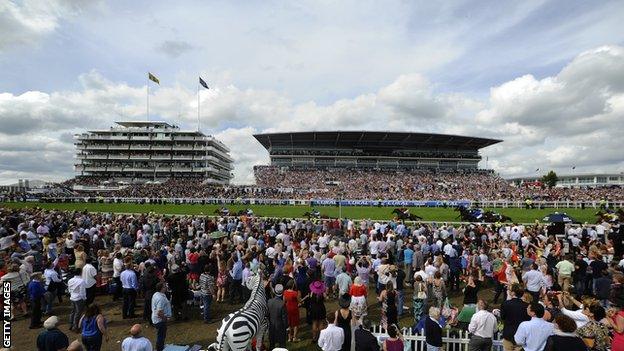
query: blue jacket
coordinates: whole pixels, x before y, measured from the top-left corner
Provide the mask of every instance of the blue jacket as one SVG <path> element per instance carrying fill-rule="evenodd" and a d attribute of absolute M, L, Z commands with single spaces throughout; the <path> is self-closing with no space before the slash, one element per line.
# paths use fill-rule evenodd
<path fill-rule="evenodd" d="M 44 294 L 45 294 L 46 290 L 42 282 L 40 281 L 35 280 L 31 280 L 28 284 L 27 288 L 29 296 L 31 300 L 32 301 L 36 301 L 42 298 L 43 298 Z"/>

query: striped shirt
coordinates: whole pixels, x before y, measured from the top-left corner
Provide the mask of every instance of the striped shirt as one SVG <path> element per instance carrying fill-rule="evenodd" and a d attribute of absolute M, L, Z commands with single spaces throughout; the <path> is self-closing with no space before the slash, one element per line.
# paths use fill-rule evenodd
<path fill-rule="evenodd" d="M 214 295 L 215 287 L 215 278 L 211 276 L 212 275 L 206 273 L 202 273 L 200 276 L 199 281 L 201 293 L 207 295 Z"/>

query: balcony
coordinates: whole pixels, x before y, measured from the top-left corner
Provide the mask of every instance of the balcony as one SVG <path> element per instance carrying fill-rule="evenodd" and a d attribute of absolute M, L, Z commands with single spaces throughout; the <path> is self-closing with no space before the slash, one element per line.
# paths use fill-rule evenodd
<path fill-rule="evenodd" d="M 193 156 L 191 155 L 175 155 L 171 157 L 175 160 L 193 160 Z"/>
<path fill-rule="evenodd" d="M 129 149 L 132 150 L 149 150 L 151 149 L 151 145 L 147 144 L 142 144 L 144 145 L 131 145 Z"/>
<path fill-rule="evenodd" d="M 171 156 L 169 155 L 154 155 L 150 158 L 153 160 L 170 160 L 171 158 Z"/>
<path fill-rule="evenodd" d="M 191 145 L 186 145 L 174 144 L 173 146 L 173 150 L 187 150 L 191 151 L 194 150 L 193 146 Z"/>
<path fill-rule="evenodd" d="M 169 145 L 152 145 L 151 148 L 153 150 L 171 150 L 171 146 Z"/>
<path fill-rule="evenodd" d="M 109 171 L 115 171 L 120 172 L 124 169 L 120 166 L 109 166 L 111 167 L 106 167 L 106 170 Z"/>
<path fill-rule="evenodd" d="M 111 150 L 125 150 L 129 149 L 130 144 L 116 144 L 118 145 L 112 144 L 114 145 L 108 145 L 108 149 Z M 103 147 L 106 148 L 106 147 L 107 146 Z"/>
<path fill-rule="evenodd" d="M 201 140 L 201 138 L 197 138 L 193 136 L 174 136 L 172 140 L 189 141 Z"/>
<path fill-rule="evenodd" d="M 131 139 L 132 140 L 136 141 L 137 140 L 143 141 L 147 141 L 151 140 L 151 137 L 149 136 L 132 136 Z"/>
<path fill-rule="evenodd" d="M 193 171 L 193 168 L 189 167 L 181 167 L 175 166 L 177 167 L 172 167 L 171 170 L 173 172 L 189 172 Z"/>
<path fill-rule="evenodd" d="M 150 159 L 150 155 L 132 155 L 128 158 L 131 160 L 148 160 Z"/>
<path fill-rule="evenodd" d="M 125 155 L 113 154 L 108 156 L 108 159 L 121 159 L 125 160 L 129 159 L 129 155 Z"/>

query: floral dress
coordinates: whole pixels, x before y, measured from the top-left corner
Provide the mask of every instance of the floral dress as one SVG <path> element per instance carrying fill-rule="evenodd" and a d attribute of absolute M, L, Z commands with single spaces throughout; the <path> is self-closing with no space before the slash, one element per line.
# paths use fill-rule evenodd
<path fill-rule="evenodd" d="M 609 330 L 606 326 L 601 324 L 594 321 L 590 321 L 582 327 L 578 328 L 576 332 L 578 335 L 585 339 L 594 339 L 594 347 L 590 350 L 605 351 L 610 347 L 610 343 Z"/>
<path fill-rule="evenodd" d="M 416 282 L 414 287 L 413 304 L 413 312 L 416 323 L 421 319 L 423 312 L 424 303 L 427 297 L 426 289 L 426 284 L 423 282 Z"/>

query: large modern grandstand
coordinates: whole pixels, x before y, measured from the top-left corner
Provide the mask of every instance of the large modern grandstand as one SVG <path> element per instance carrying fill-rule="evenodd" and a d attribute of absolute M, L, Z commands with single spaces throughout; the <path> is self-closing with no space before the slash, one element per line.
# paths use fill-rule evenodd
<path fill-rule="evenodd" d="M 134 121 L 130 122 L 115 122 L 118 125 L 106 130 L 95 130 L 76 135 L 77 161 L 75 167 L 77 177 L 82 179 L 82 183 L 92 184 L 99 183 L 99 180 L 132 183 L 142 183 L 147 181 L 161 182 L 171 178 L 190 178 L 201 179 L 204 183 L 228 184 L 232 176 L 232 159 L 229 155 L 229 148 L 218 140 L 199 131 L 185 131 L 174 125 L 164 122 Z"/>
<path fill-rule="evenodd" d="M 408 169 L 412 170 L 423 169 L 446 170 L 476 170 L 481 159 L 479 149 L 501 142 L 501 140 L 453 135 L 422 133 L 395 132 L 357 131 L 315 131 L 309 132 L 259 134 L 253 135 L 270 154 L 271 165 L 281 167 L 323 168 L 342 167 L 361 169 Z"/>

